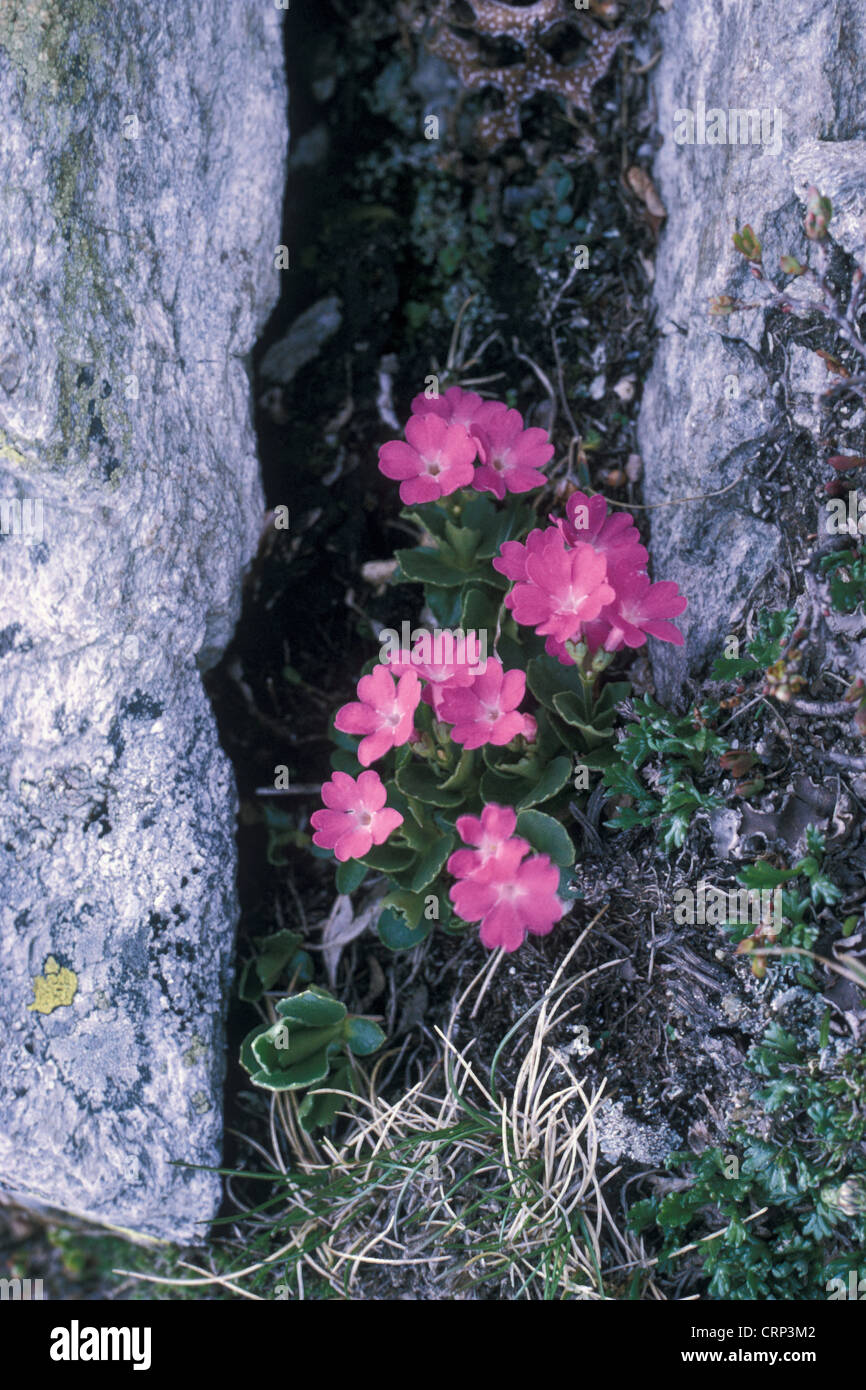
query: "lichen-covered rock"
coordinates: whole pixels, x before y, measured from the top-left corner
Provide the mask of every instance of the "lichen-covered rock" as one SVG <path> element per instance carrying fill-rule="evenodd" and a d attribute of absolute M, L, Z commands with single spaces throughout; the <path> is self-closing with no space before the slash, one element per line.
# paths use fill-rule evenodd
<path fill-rule="evenodd" d="M 720 651 L 720 643 L 753 590 L 767 601 L 766 579 L 783 568 L 785 522 L 761 492 L 762 477 L 788 448 L 793 428 L 807 428 L 814 440 L 811 463 L 818 463 L 819 413 L 798 363 L 799 380 L 784 382 L 785 366 L 768 371 L 774 345 L 767 342 L 764 310 L 713 319 L 707 313 L 710 296 L 727 293 L 757 300 L 746 263 L 732 250 L 731 233 L 748 222 L 765 246 L 765 264 L 776 274 L 781 253 L 802 249 L 802 197 L 809 182 L 824 188 L 846 214 L 831 229 L 852 252 L 863 203 L 866 42 L 858 0 L 791 0 L 782 6 L 747 0 L 732 7 L 705 0 L 676 0 L 655 28 L 664 53 L 651 79 L 661 139 L 653 173 L 668 214 L 657 257 L 656 296 L 661 337 L 643 398 L 639 433 L 651 522 L 651 547 L 659 577 L 677 580 L 691 603 L 681 622 L 687 637 L 684 651 L 656 644 L 654 671 L 661 698 L 675 699 L 689 670 L 696 671 Z M 811 516 L 801 515 L 804 532 L 818 530 L 814 501 Z"/>
<path fill-rule="evenodd" d="M 189 1240 L 216 1211 L 218 1177 L 173 1164 L 218 1164 L 220 1157 L 223 1030 L 235 920 L 234 786 L 200 677 L 226 646 L 238 614 L 241 573 L 255 548 L 263 512 L 245 361 L 274 299 L 287 133 L 279 9 L 256 0 L 46 4 L 41 0 L 11 0 L 0 9 L 0 744 L 0 1025 L 4 1039 L 0 1094 L 0 1188 L 12 1195 L 153 1236 Z"/>

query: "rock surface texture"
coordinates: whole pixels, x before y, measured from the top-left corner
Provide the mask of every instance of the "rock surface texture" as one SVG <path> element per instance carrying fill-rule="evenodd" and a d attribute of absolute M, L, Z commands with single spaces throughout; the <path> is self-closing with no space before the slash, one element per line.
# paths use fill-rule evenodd
<path fill-rule="evenodd" d="M 254 551 L 263 513 L 245 360 L 274 301 L 287 132 L 280 10 L 259 0 L 108 3 L 104 0 L 3 0 L 0 19 L 0 664 L 0 1014 L 4 1042 L 0 1092 L 0 1187 L 9 1195 L 151 1236 L 188 1241 L 215 1212 L 221 1192 L 217 1176 L 176 1165 L 220 1162 L 225 1009 L 235 926 L 235 790 L 200 678 L 229 641 L 238 614 L 242 571 Z"/>
<path fill-rule="evenodd" d="M 760 0 L 678 0 L 657 22 L 655 37 L 664 50 L 651 82 L 661 138 L 653 174 L 668 212 L 657 260 L 656 292 L 660 340 L 644 392 L 639 435 L 651 521 L 651 545 L 658 576 L 677 580 L 689 599 L 683 650 L 655 643 L 654 670 L 660 697 L 671 701 L 682 693 L 685 676 L 706 666 L 754 593 L 759 606 L 768 606 L 791 528 L 819 532 L 817 491 L 827 472 L 816 393 L 828 384 L 826 368 L 808 346 L 781 345 L 765 310 L 710 318 L 708 300 L 719 293 L 757 301 L 759 293 L 731 241 L 732 230 L 749 222 L 764 246 L 764 264 L 777 276 L 780 253 L 806 254 L 802 223 L 804 190 L 812 182 L 834 199 L 833 236 L 848 253 L 862 256 L 866 242 L 863 189 L 866 185 L 866 43 L 860 0 L 794 0 L 770 6 Z M 763 486 L 767 477 L 774 478 L 774 502 Z M 700 501 L 678 501 L 716 492 Z"/>

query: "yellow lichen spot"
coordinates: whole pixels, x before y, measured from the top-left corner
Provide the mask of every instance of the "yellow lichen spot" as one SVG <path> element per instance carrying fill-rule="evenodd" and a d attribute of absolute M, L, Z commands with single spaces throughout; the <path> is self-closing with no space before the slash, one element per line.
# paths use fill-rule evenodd
<path fill-rule="evenodd" d="M 44 962 L 42 975 L 34 976 L 32 981 L 36 1000 L 27 1006 L 28 1010 L 48 1014 L 58 1007 L 70 1005 L 78 989 L 78 977 L 73 971 L 65 967 L 61 967 L 53 956 L 48 956 Z"/>

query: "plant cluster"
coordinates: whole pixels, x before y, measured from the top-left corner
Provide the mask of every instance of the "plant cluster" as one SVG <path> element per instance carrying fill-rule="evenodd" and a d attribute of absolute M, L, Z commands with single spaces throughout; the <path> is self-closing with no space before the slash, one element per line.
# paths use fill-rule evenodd
<path fill-rule="evenodd" d="M 528 931 L 544 935 L 560 917 L 569 896 L 567 871 L 576 854 L 568 829 L 573 757 L 588 757 L 612 740 L 616 703 L 629 692 L 625 683 L 602 684 L 600 677 L 619 651 L 643 646 L 649 635 L 679 644 L 683 639 L 672 621 L 687 604 L 673 582 L 652 583 L 645 569 L 647 554 L 628 515 L 609 515 L 605 499 L 575 491 L 547 527 L 533 527 L 534 511 L 521 497 L 542 486 L 553 448 L 544 430 L 526 427 L 518 411 L 456 387 L 415 397 L 404 437 L 380 448 L 380 469 L 399 484 L 405 518 L 419 527 L 421 545 L 397 552 L 399 579 L 421 583 L 432 630 L 418 627 L 405 641 L 392 634 L 357 685 L 357 699 L 336 712 L 333 777 L 322 789 L 325 809 L 313 813 L 314 845 L 338 859 L 337 890 L 350 894 L 370 871 L 387 877 L 379 935 L 393 949 L 415 946 L 437 922 L 452 932 L 479 921 L 484 944 L 514 951 Z"/>
<path fill-rule="evenodd" d="M 772 911 L 756 928 L 740 923 L 725 924 L 738 946 L 738 954 L 753 953 L 752 970 L 756 977 L 762 978 L 766 972 L 766 957 L 759 953 L 764 948 L 794 948 L 811 953 L 820 932 L 818 916 L 822 909 L 840 901 L 843 893 L 823 869 L 825 838 L 813 825 L 806 829 L 807 853 L 788 869 L 776 867 L 765 859 L 760 859 L 742 869 L 737 875 L 738 882 L 751 892 L 781 895 L 781 927 L 777 930 Z M 801 983 L 811 985 L 811 966 L 808 960 L 800 974 Z"/>
<path fill-rule="evenodd" d="M 866 558 L 859 548 L 848 548 L 823 556 L 819 562 L 820 572 L 829 577 L 829 585 L 831 605 L 838 614 L 849 615 L 866 605 Z"/>
<path fill-rule="evenodd" d="M 666 853 L 683 846 L 690 823 L 697 812 L 710 810 L 722 804 L 719 797 L 696 788 L 694 779 L 705 772 L 708 758 L 721 752 L 725 747 L 724 740 L 710 727 L 718 709 L 712 702 L 696 706 L 683 717 L 667 712 L 650 696 L 632 703 L 635 721 L 627 725 L 623 736 L 614 747 L 615 757 L 604 765 L 602 776 L 605 784 L 617 801 L 615 816 L 608 823 L 613 829 L 628 829 L 638 826 L 654 826 Z M 652 758 L 653 764 L 653 790 L 640 778 L 639 771 Z"/>
<path fill-rule="evenodd" d="M 717 1148 L 669 1155 L 666 1166 L 686 1169 L 688 1184 L 633 1205 L 629 1223 L 636 1232 L 656 1227 L 663 1239 L 660 1267 L 665 1270 L 684 1254 L 683 1245 L 696 1252 L 710 1298 L 737 1300 L 825 1299 L 831 1280 L 841 1278 L 847 1287 L 849 1271 L 861 1264 L 866 1228 L 866 1123 L 862 1100 L 866 1071 L 862 1056 L 822 1054 L 820 1060 L 807 1057 L 794 1038 L 774 1023 L 750 1052 L 746 1065 L 761 1080 L 753 1099 L 771 1121 L 765 1134 L 738 1128 L 730 1134 L 730 1153 Z"/>
<path fill-rule="evenodd" d="M 306 1092 L 298 1107 L 298 1118 L 303 1128 L 309 1130 L 332 1123 L 342 1102 L 340 1091 L 355 1092 L 352 1058 L 375 1053 L 384 1043 L 384 1036 L 376 1023 L 369 1019 L 349 1014 L 344 1005 L 319 986 L 311 985 L 302 992 L 279 1000 L 275 1007 L 276 1022 L 255 1026 L 242 1042 L 240 1059 L 255 1085 L 271 1091 Z"/>

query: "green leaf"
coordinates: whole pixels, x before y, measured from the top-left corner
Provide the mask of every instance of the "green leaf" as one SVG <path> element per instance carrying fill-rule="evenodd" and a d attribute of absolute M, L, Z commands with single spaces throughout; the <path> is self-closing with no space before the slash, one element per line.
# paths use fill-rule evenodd
<path fill-rule="evenodd" d="M 348 1103 L 343 1096 L 333 1094 L 331 1090 L 325 1091 L 313 1088 L 300 1102 L 298 1108 L 298 1118 L 303 1129 L 307 1132 L 332 1124 L 337 1115 Z M 327 1079 L 329 1088 L 356 1093 L 351 1066 L 347 1059 L 332 1071 Z"/>
<path fill-rule="evenodd" d="M 338 864 L 336 875 L 336 884 L 337 892 L 344 895 L 351 894 L 362 884 L 367 872 L 367 866 L 356 860 L 349 860 Z"/>
<path fill-rule="evenodd" d="M 396 877 L 401 886 L 413 894 L 419 893 L 433 881 L 441 871 L 454 846 L 454 835 L 444 834 L 431 844 L 425 853 L 421 855 L 411 869 Z"/>
<path fill-rule="evenodd" d="M 284 930 L 269 936 L 255 939 L 260 952 L 255 960 L 246 963 L 242 973 L 239 989 L 240 998 L 246 1002 L 256 1002 L 266 990 L 270 990 L 276 981 L 297 954 L 302 939 L 298 934 L 288 930 Z"/>
<path fill-rule="evenodd" d="M 247 1072 L 251 1074 L 259 1070 L 259 1064 L 252 1050 L 252 1043 L 263 1031 L 264 1025 L 256 1025 L 247 1034 L 241 1043 L 239 1059 L 241 1064 Z"/>
<path fill-rule="evenodd" d="M 770 889 L 786 883 L 796 876 L 796 870 L 778 870 L 763 860 L 758 860 L 752 864 L 745 867 L 737 876 L 738 881 L 747 888 L 754 889 Z"/>
<path fill-rule="evenodd" d="M 385 946 L 394 951 L 409 950 L 423 942 L 432 930 L 432 921 L 423 918 L 414 929 L 410 927 L 404 915 L 393 908 L 388 908 L 380 915 L 377 925 L 377 931 L 380 939 Z"/>
<path fill-rule="evenodd" d="M 358 1017 L 351 1017 L 347 1024 L 345 1034 L 346 1041 L 353 1054 L 359 1056 L 370 1055 L 382 1047 L 385 1041 L 385 1036 L 381 1029 L 372 1021 Z"/>
<path fill-rule="evenodd" d="M 546 768 L 542 776 L 525 791 L 516 804 L 522 810 L 538 805 L 548 800 L 563 788 L 569 780 L 572 766 L 571 761 L 565 755 L 554 759 Z"/>
<path fill-rule="evenodd" d="M 480 788 L 482 799 L 486 805 L 492 802 L 516 807 L 525 789 L 525 783 L 519 778 L 505 776 L 498 772 L 488 768 L 481 777 Z"/>
<path fill-rule="evenodd" d="M 425 590 L 425 596 L 427 604 L 438 626 L 443 629 L 452 629 L 460 624 L 461 600 L 461 591 L 454 588 L 441 588 L 433 587 Z"/>
<path fill-rule="evenodd" d="M 341 771 L 356 779 L 360 773 L 364 770 L 357 757 L 356 753 L 342 749 L 335 749 L 331 755 L 330 761 L 332 769 Z"/>
<path fill-rule="evenodd" d="M 456 564 L 463 569 L 470 568 L 475 558 L 478 545 L 481 538 L 481 532 L 465 525 L 457 525 L 448 519 L 445 527 L 448 544 L 454 555 Z"/>
<path fill-rule="evenodd" d="M 498 553 L 505 542 L 519 537 L 530 529 L 534 516 L 532 509 L 510 498 L 504 507 L 495 506 L 488 494 L 478 492 L 464 508 L 462 518 L 465 523 L 481 530 L 482 537 L 477 547 L 477 555 L 479 559 L 489 560 Z"/>
<path fill-rule="evenodd" d="M 574 845 L 562 824 L 552 817 L 536 810 L 524 810 L 518 815 L 516 833 L 529 841 L 533 848 L 540 853 L 548 855 L 553 862 L 561 867 L 573 864 L 575 857 Z"/>
<path fill-rule="evenodd" d="M 395 779 L 398 788 L 407 796 L 427 804 L 443 807 L 453 807 L 461 804 L 464 799 L 464 793 L 459 789 L 446 790 L 429 765 L 412 761 L 396 772 Z"/>
<path fill-rule="evenodd" d="M 475 767 L 475 751 L 468 749 L 462 749 L 456 769 L 441 784 L 441 790 L 448 790 L 465 789 L 473 780 L 473 774 Z"/>
<path fill-rule="evenodd" d="M 677 1193 L 669 1193 L 662 1198 L 659 1204 L 658 1222 L 664 1228 L 679 1228 L 689 1224 L 694 1214 L 692 1209 L 687 1200 L 687 1194 Z"/>
<path fill-rule="evenodd" d="M 252 1079 L 255 1084 L 271 1090 L 293 1090 L 307 1087 L 323 1080 L 327 1077 L 329 1069 L 329 1059 L 326 1050 L 321 1050 L 303 1059 L 291 1066 L 277 1070 L 265 1068 L 253 1075 Z"/>
<path fill-rule="evenodd" d="M 729 658 L 723 657 L 715 660 L 712 667 L 711 674 L 713 679 L 721 681 L 732 680 L 744 675 L 756 673 L 760 669 L 755 661 L 750 658 Z"/>
<path fill-rule="evenodd" d="M 411 893 L 405 890 L 399 889 L 386 895 L 382 901 L 383 909 L 393 908 L 403 915 L 410 929 L 414 931 L 420 922 L 424 906 L 424 898 L 420 895 Z"/>
<path fill-rule="evenodd" d="M 464 594 L 460 625 L 464 632 L 486 633 L 487 651 L 491 652 L 500 609 L 500 600 L 486 588 L 473 585 L 467 588 Z"/>
<path fill-rule="evenodd" d="M 374 871 L 390 874 L 407 868 L 414 861 L 415 853 L 411 848 L 400 848 L 389 843 L 374 847 L 358 861 Z"/>
<path fill-rule="evenodd" d="M 583 701 L 584 716 L 589 720 L 590 712 L 584 685 L 580 678 L 577 667 L 562 664 L 548 655 L 531 658 L 527 666 L 527 682 L 530 690 L 541 703 L 551 710 L 555 710 L 554 697 L 566 691 L 572 692 L 579 701 Z"/>
<path fill-rule="evenodd" d="M 326 1027 L 339 1022 L 346 1016 L 345 1006 L 320 987 L 313 985 L 301 993 L 279 1001 L 276 1006 L 277 1013 L 283 1018 L 311 1027 Z"/>
<path fill-rule="evenodd" d="M 765 669 L 775 663 L 779 658 L 785 641 L 793 630 L 796 619 L 796 609 L 775 611 L 761 610 L 758 614 L 757 622 L 758 632 L 750 643 L 748 650 L 760 668 Z"/>
<path fill-rule="evenodd" d="M 610 736 L 610 727 L 613 722 L 613 717 L 608 718 L 602 711 L 597 723 L 594 711 L 588 715 L 586 709 L 586 701 L 572 692 L 563 692 L 553 696 L 553 709 L 570 726 L 578 728 L 591 745 L 605 742 Z"/>
<path fill-rule="evenodd" d="M 628 1214 L 628 1227 L 638 1235 L 656 1223 L 656 1203 L 651 1199 L 645 1199 L 634 1203 L 630 1208 Z"/>
<path fill-rule="evenodd" d="M 446 526 L 449 520 L 448 514 L 438 503 L 429 503 L 417 508 L 410 507 L 401 509 L 400 516 L 405 519 L 414 522 L 422 532 L 428 533 L 438 540 L 444 541 L 446 537 Z"/>
<path fill-rule="evenodd" d="M 308 1027 L 281 1020 L 259 1033 L 252 1043 L 252 1052 L 262 1068 L 271 1072 L 281 1072 L 323 1051 L 327 1054 L 340 1048 L 343 1020 L 328 1027 Z"/>
<path fill-rule="evenodd" d="M 427 585 L 446 588 L 457 587 L 464 583 L 467 577 L 466 572 L 449 563 L 437 551 L 418 547 L 411 550 L 397 550 L 395 554 L 400 566 L 401 577 Z"/>

